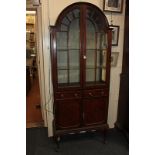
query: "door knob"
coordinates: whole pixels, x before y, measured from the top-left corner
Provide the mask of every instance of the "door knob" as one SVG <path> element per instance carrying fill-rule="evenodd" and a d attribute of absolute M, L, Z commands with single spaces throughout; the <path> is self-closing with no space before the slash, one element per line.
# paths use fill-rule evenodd
<path fill-rule="evenodd" d="M 84 59 L 88 58 L 84 55 L 83 58 Z"/>

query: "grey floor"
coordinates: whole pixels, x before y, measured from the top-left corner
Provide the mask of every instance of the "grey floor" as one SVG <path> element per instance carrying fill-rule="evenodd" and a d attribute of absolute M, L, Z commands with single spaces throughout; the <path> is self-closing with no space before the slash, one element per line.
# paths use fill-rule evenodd
<path fill-rule="evenodd" d="M 48 128 L 32 128 L 26 130 L 26 155 L 127 155 L 129 154 L 128 145 L 127 141 L 124 136 L 121 132 L 115 129 L 112 129 L 108 130 L 107 135 L 107 143 L 103 145 L 103 140 L 102 136 L 104 136 L 100 133 L 88 133 L 75 135 L 71 135 L 65 136 L 61 138 L 60 148 L 59 152 L 55 152 L 56 146 L 56 145 L 51 138 L 48 138 L 47 129 Z"/>

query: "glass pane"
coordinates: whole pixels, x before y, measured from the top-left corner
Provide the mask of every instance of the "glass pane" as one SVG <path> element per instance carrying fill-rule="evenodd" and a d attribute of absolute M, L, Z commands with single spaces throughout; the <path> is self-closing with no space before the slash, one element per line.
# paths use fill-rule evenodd
<path fill-rule="evenodd" d="M 86 53 L 86 68 L 94 68 L 95 66 L 95 51 L 93 50 L 87 50 Z"/>
<path fill-rule="evenodd" d="M 61 24 L 61 31 L 68 31 L 68 26 L 67 26 L 63 24 Z"/>
<path fill-rule="evenodd" d="M 57 63 L 58 69 L 67 69 L 67 51 L 57 51 Z"/>
<path fill-rule="evenodd" d="M 57 41 L 57 49 L 67 49 L 67 33 L 65 32 L 57 32 L 57 37 L 56 35 Z"/>
<path fill-rule="evenodd" d="M 73 12 L 75 17 L 79 17 L 80 16 L 80 12 L 79 9 L 77 9 L 73 10 Z"/>
<path fill-rule="evenodd" d="M 67 83 L 68 81 L 68 79 L 67 70 L 58 70 L 58 83 Z"/>
<path fill-rule="evenodd" d="M 104 68 L 106 67 L 102 68 L 102 81 L 106 81 L 106 68 Z"/>
<path fill-rule="evenodd" d="M 68 19 L 71 21 L 72 21 L 74 17 L 73 18 L 73 13 L 71 12 L 70 11 L 67 15 Z"/>
<path fill-rule="evenodd" d="M 86 81 L 89 82 L 95 81 L 95 69 L 86 69 L 86 73 L 87 77 L 86 75 Z"/>
<path fill-rule="evenodd" d="M 102 53 L 103 57 L 103 61 L 102 66 L 103 64 L 102 71 L 102 81 L 105 81 L 106 79 L 106 60 L 107 54 L 107 50 L 103 50 Z"/>
<path fill-rule="evenodd" d="M 98 67 L 96 71 L 96 81 L 99 81 L 97 82 L 101 81 L 105 81 L 106 73 L 105 66 L 106 68 L 106 52 L 108 51 L 104 50 L 98 50 L 97 53 L 97 67 Z"/>
<path fill-rule="evenodd" d="M 106 60 L 107 54 L 107 50 L 103 50 L 102 52 L 103 60 L 102 65 L 104 69 L 106 66 Z"/>
<path fill-rule="evenodd" d="M 103 58 L 102 50 L 98 50 L 100 51 L 97 51 L 97 67 L 101 67 L 102 66 Z"/>
<path fill-rule="evenodd" d="M 79 44 L 80 46 L 79 41 L 79 36 L 80 32 L 79 25 L 79 17 L 78 19 L 74 19 L 71 23 L 69 29 L 69 48 L 72 49 L 79 49 Z"/>
<path fill-rule="evenodd" d="M 62 20 L 62 23 L 66 24 L 64 25 L 69 25 L 70 24 L 70 20 L 66 17 Z"/>
<path fill-rule="evenodd" d="M 97 49 L 106 49 L 107 47 L 107 34 L 103 33 L 97 33 Z"/>
<path fill-rule="evenodd" d="M 96 40 L 95 37 L 96 39 L 95 35 L 96 37 L 95 28 L 93 24 L 90 20 L 87 19 L 87 23 L 86 34 L 86 48 L 89 49 L 95 49 L 96 47 Z"/>
<path fill-rule="evenodd" d="M 75 70 L 71 69 L 69 73 L 70 83 L 76 83 L 80 81 L 80 71 L 79 70 Z"/>
<path fill-rule="evenodd" d="M 98 82 L 102 81 L 102 68 L 97 68 L 96 71 L 96 81 Z"/>
<path fill-rule="evenodd" d="M 79 50 L 69 50 L 69 60 L 70 58 L 69 64 L 70 68 L 75 69 L 79 68 L 80 61 L 79 60 Z"/>

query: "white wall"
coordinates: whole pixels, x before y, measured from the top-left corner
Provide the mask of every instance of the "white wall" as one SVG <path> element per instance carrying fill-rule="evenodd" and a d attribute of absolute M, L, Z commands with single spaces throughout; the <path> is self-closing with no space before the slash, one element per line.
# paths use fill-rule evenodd
<path fill-rule="evenodd" d="M 120 78 L 120 74 L 122 69 L 122 61 L 123 53 L 124 35 L 124 26 L 125 8 L 125 2 L 124 0 L 123 13 L 113 13 L 112 16 L 113 21 L 113 25 L 118 25 L 120 26 L 119 37 L 118 46 L 112 46 L 112 52 L 119 52 L 119 55 L 117 65 L 116 67 L 111 67 L 110 91 L 109 105 L 108 120 L 109 125 L 111 128 L 114 127 L 114 123 L 116 122 L 117 116 L 118 99 L 119 95 Z M 111 18 L 111 14 L 109 13 L 105 13 L 108 19 L 108 20 L 110 24 Z"/>
<path fill-rule="evenodd" d="M 46 99 L 46 103 L 48 99 L 49 101 L 49 109 L 47 110 L 51 111 L 46 115 L 49 115 L 48 119 L 49 125 L 48 123 L 49 131 L 49 136 L 52 136 L 52 130 L 50 121 L 51 122 L 52 122 L 53 116 L 51 112 L 52 108 L 52 97 L 50 100 L 49 93 L 49 89 L 52 93 L 51 87 L 49 87 L 49 83 L 48 85 L 50 79 L 49 74 L 50 69 L 49 50 L 49 42 L 50 44 L 49 35 L 49 28 L 48 30 L 49 25 L 54 25 L 59 14 L 64 8 L 73 3 L 82 1 L 85 2 L 89 2 L 96 5 L 97 6 L 102 10 L 103 6 L 103 0 L 42 0 L 42 5 L 43 23 L 43 36 L 44 41 L 43 43 L 44 49 L 45 76 L 46 81 L 45 82 L 45 87 L 47 94 Z M 120 75 L 121 71 L 122 63 L 123 43 L 124 33 L 124 18 L 125 6 L 125 2 L 124 0 L 123 13 L 113 13 L 112 17 L 113 19 L 113 24 L 115 25 L 119 25 L 120 27 L 119 39 L 118 46 L 114 47 L 112 47 L 112 52 L 119 52 L 119 57 L 118 62 L 116 67 L 112 67 L 111 70 L 110 90 L 109 108 L 108 115 L 108 121 L 110 128 L 113 128 L 116 121 L 117 115 L 118 98 L 119 92 Z M 111 14 L 106 12 L 104 12 L 107 17 L 109 22 L 110 22 L 111 18 Z"/>
<path fill-rule="evenodd" d="M 73 3 L 78 2 L 88 2 L 94 4 L 99 7 L 102 8 L 102 0 L 49 0 L 49 11 L 50 15 L 49 13 L 50 21 L 50 25 L 54 25 L 57 18 L 60 13 L 64 8 Z"/>

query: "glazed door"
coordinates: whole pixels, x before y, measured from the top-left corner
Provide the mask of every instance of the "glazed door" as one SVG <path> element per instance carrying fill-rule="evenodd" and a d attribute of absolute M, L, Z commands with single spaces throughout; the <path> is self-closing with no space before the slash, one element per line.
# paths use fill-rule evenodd
<path fill-rule="evenodd" d="M 84 52 L 83 50 L 84 58 L 84 69 L 83 73 L 84 77 L 84 90 L 83 111 L 83 121 L 85 126 L 105 123 L 106 119 L 106 108 L 106 104 L 104 96 L 104 92 L 103 88 L 96 90 L 96 86 L 106 83 L 106 71 L 107 73 L 106 67 L 107 61 L 106 63 L 107 57 L 107 53 L 108 49 L 107 42 L 107 33 L 104 31 L 103 26 L 101 23 L 100 14 L 101 13 L 96 10 L 88 7 L 84 10 L 85 18 L 85 31 Z M 91 90 L 90 88 L 91 85 Z"/>
<path fill-rule="evenodd" d="M 56 53 L 57 61 L 57 78 L 58 87 L 68 87 L 72 86 L 80 87 L 80 83 L 81 79 L 80 78 L 81 74 L 80 69 L 80 52 L 81 54 L 80 45 L 80 9 L 78 8 L 72 10 L 65 15 L 61 21 L 60 26 L 56 33 Z"/>
<path fill-rule="evenodd" d="M 84 75 L 85 82 L 85 86 L 100 84 L 103 84 L 106 80 L 106 66 L 107 40 L 107 35 L 104 31 L 103 27 L 101 26 L 99 13 L 95 10 L 92 10 L 92 9 L 88 7 L 85 13 L 86 33 L 85 39 L 86 39 L 85 43 L 84 52 L 85 58 L 84 56 L 85 70 L 84 72 L 85 76 Z"/>

